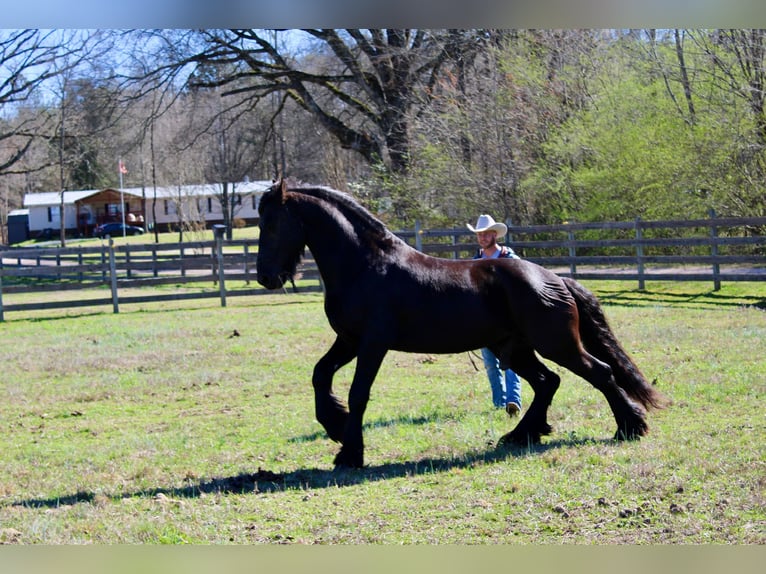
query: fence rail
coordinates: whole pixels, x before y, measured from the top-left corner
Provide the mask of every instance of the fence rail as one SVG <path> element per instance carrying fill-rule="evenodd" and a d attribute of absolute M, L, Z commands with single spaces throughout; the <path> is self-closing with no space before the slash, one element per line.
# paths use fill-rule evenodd
<path fill-rule="evenodd" d="M 258 241 L 254 240 L 225 241 L 219 238 L 214 241 L 158 244 L 108 244 L 59 248 L 8 249 L 0 252 L 0 322 L 6 312 L 89 306 L 111 305 L 117 314 L 120 304 L 143 303 L 219 297 L 224 307 L 227 297 L 258 295 L 268 291 L 254 284 Z M 644 221 L 592 223 L 573 223 L 545 226 L 510 226 L 506 241 L 523 257 L 548 268 L 561 275 L 578 279 L 636 281 L 642 290 L 647 280 L 711 282 L 717 291 L 723 281 L 766 281 L 766 218 L 713 218 L 673 221 Z M 439 257 L 470 258 L 476 249 L 475 236 L 466 229 L 442 229 L 424 230 L 417 228 L 412 231 L 401 231 L 396 234 L 421 251 Z M 109 286 L 109 297 L 25 302 L 3 301 L 17 295 L 102 288 Z M 301 291 L 322 291 L 321 281 L 315 264 L 309 255 L 302 265 Z M 189 290 L 138 296 L 124 294 L 127 289 L 162 285 L 189 286 Z M 215 291 L 195 286 L 206 283 L 219 288 Z M 244 287 L 230 288 L 234 281 L 241 281 Z"/>
<path fill-rule="evenodd" d="M 520 256 L 550 269 L 563 276 L 589 280 L 618 280 L 637 281 L 639 289 L 644 289 L 647 280 L 675 281 L 710 281 L 718 291 L 722 281 L 766 281 L 766 217 L 718 218 L 712 211 L 709 219 L 646 221 L 639 219 L 626 222 L 567 223 L 555 225 L 510 226 L 506 241 Z M 457 229 L 416 230 L 399 234 L 418 249 L 431 255 L 454 258 L 470 257 L 476 251 L 475 236 L 469 230 Z"/>
<path fill-rule="evenodd" d="M 219 298 L 225 307 L 227 297 L 265 294 L 267 290 L 254 285 L 257 250 L 257 240 L 238 240 L 225 242 L 219 239 L 214 241 L 158 244 L 130 244 L 115 246 L 112 241 L 98 246 L 82 246 L 63 248 L 43 248 L 13 249 L 0 252 L 0 321 L 4 320 L 4 312 L 112 305 L 116 314 L 121 304 L 144 303 L 194 299 Z M 7 303 L 13 295 L 83 290 L 102 289 L 109 286 L 108 296 L 73 299 Z M 320 291 L 319 275 L 313 260 L 307 260 L 301 270 L 303 278 L 300 291 Z M 124 293 L 129 289 L 173 285 L 189 290 L 136 296 Z M 236 281 L 241 281 L 245 287 L 233 289 L 226 288 Z M 219 288 L 214 291 L 204 287 L 206 283 Z"/>

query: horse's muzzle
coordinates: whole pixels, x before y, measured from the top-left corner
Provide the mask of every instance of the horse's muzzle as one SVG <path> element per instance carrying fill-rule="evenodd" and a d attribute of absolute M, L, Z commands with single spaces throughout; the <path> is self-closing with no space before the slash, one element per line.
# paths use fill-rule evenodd
<path fill-rule="evenodd" d="M 267 289 L 272 290 L 281 288 L 284 284 L 285 281 L 278 275 L 265 275 L 261 273 L 257 273 L 257 282 Z"/>

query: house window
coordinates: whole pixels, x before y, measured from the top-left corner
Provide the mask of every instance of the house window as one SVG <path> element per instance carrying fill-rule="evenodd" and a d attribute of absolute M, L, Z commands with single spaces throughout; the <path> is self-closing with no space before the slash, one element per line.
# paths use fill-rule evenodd
<path fill-rule="evenodd" d="M 213 210 L 212 205 L 212 199 L 213 198 L 209 197 L 207 199 L 207 209 L 208 213 L 212 213 Z"/>
<path fill-rule="evenodd" d="M 47 214 L 48 222 L 50 223 L 59 221 L 59 216 L 60 210 L 59 206 L 49 206 L 47 209 Z"/>
<path fill-rule="evenodd" d="M 164 214 L 167 215 L 169 214 L 169 202 L 168 200 L 164 200 L 164 207 L 163 205 L 164 210 Z"/>

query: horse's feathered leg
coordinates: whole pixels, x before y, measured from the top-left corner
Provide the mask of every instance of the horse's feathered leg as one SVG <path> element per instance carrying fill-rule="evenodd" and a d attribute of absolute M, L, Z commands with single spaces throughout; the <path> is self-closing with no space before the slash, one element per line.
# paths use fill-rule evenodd
<path fill-rule="evenodd" d="M 646 419 L 646 410 L 642 405 L 632 400 L 622 388 L 617 385 L 610 366 L 584 350 L 569 361 L 556 361 L 589 382 L 604 395 L 612 411 L 618 427 L 614 439 L 623 440 L 630 440 L 637 439 L 646 434 L 649 428 Z"/>
<path fill-rule="evenodd" d="M 551 274 L 541 276 L 543 280 L 534 283 L 533 297 L 529 297 L 526 303 L 517 305 L 515 317 L 522 328 L 524 343 L 545 358 L 551 360 L 586 380 L 603 393 L 612 410 L 618 425 L 617 438 L 638 438 L 648 431 L 642 399 L 647 397 L 647 386 L 634 364 L 625 362 L 625 355 L 608 327 L 595 298 L 573 281 L 564 281 Z M 507 358 L 514 370 L 529 381 L 535 391 L 535 399 L 529 413 L 512 432 L 502 438 L 501 442 L 521 443 L 539 440 L 538 429 L 546 429 L 544 416 L 559 380 L 542 365 L 535 365 L 533 361 L 511 356 L 512 349 L 507 351 Z M 616 374 L 633 372 L 633 377 L 625 387 L 616 382 Z M 638 395 L 631 393 L 640 388 Z"/>
<path fill-rule="evenodd" d="M 604 394 L 611 407 L 618 426 L 615 436 L 619 440 L 639 438 L 648 432 L 648 425 L 645 419 L 646 409 L 664 407 L 667 400 L 649 384 L 639 369 L 617 340 L 609 325 L 596 297 L 574 280 L 564 278 L 564 283 L 574 298 L 577 306 L 579 318 L 579 333 L 586 350 L 579 359 L 583 363 L 584 373 L 578 373 L 589 381 Z"/>
<path fill-rule="evenodd" d="M 667 405 L 667 398 L 649 384 L 637 366 L 617 340 L 609 325 L 597 298 L 580 284 L 569 278 L 563 278 L 564 283 L 574 298 L 578 309 L 580 335 L 585 347 L 589 352 L 608 364 L 612 369 L 616 384 L 630 397 L 647 408 L 662 408 Z"/>
<path fill-rule="evenodd" d="M 535 348 L 544 357 L 554 361 L 590 383 L 597 389 L 603 393 L 609 404 L 618 426 L 616 438 L 634 439 L 648 433 L 648 426 L 645 419 L 646 411 L 642 405 L 632 400 L 625 391 L 615 381 L 612 366 L 586 349 L 580 337 L 580 331 L 578 310 L 575 306 L 567 321 L 550 321 L 549 326 L 550 338 L 543 340 L 539 338 Z"/>
<path fill-rule="evenodd" d="M 332 440 L 342 442 L 346 426 L 348 411 L 341 401 L 332 392 L 332 384 L 335 373 L 342 367 L 350 362 L 356 355 L 356 349 L 352 346 L 338 338 L 327 352 L 317 363 L 314 368 L 312 379 L 315 397 L 315 410 L 316 418 L 325 429 Z"/>
<path fill-rule="evenodd" d="M 549 369 L 538 359 L 530 348 L 521 348 L 517 347 L 511 355 L 508 364 L 517 374 L 528 382 L 534 391 L 533 399 L 528 409 L 516 427 L 499 439 L 498 445 L 513 444 L 519 446 L 527 446 L 540 443 L 541 436 L 550 434 L 552 428 L 547 421 L 547 413 L 560 382 L 560 377 Z"/>
<path fill-rule="evenodd" d="M 341 448 L 334 460 L 335 467 L 345 467 L 362 468 L 364 464 L 364 449 L 362 425 L 364 413 L 369 399 L 371 387 L 388 349 L 375 345 L 359 350 L 355 372 L 349 392 L 349 412 Z"/>

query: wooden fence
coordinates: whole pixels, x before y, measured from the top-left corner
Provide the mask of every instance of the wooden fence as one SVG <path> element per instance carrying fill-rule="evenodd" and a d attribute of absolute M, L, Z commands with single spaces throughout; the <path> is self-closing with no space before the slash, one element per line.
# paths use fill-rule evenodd
<path fill-rule="evenodd" d="M 118 313 L 120 304 L 143 303 L 206 298 L 220 298 L 222 307 L 226 305 L 226 297 L 264 294 L 268 291 L 255 285 L 255 262 L 257 254 L 257 240 L 243 240 L 225 241 L 219 239 L 214 241 L 150 244 L 130 244 L 115 246 L 111 240 L 99 246 L 80 246 L 64 248 L 38 248 L 6 250 L 0 253 L 0 321 L 4 320 L 4 312 L 91 306 L 112 305 L 114 313 Z M 75 299 L 48 298 L 44 301 L 24 302 L 8 304 L 4 299 L 9 295 L 84 290 L 103 289 L 106 285 L 109 289 L 108 295 L 103 297 Z M 319 275 L 312 261 L 308 261 L 302 270 L 305 285 L 301 285 L 301 291 L 320 291 Z M 150 286 L 191 287 L 187 289 L 170 289 L 165 293 L 138 296 L 121 294 L 130 289 Z M 227 289 L 226 282 L 242 281 L 245 288 Z M 215 290 L 204 288 L 205 284 L 216 286 Z"/>
<path fill-rule="evenodd" d="M 647 280 L 672 281 L 704 281 L 713 283 L 713 289 L 719 290 L 722 281 L 766 281 L 766 217 L 738 218 L 717 218 L 711 213 L 710 219 L 653 221 L 636 220 L 627 222 L 575 223 L 539 226 L 510 226 L 504 242 L 512 247 L 522 257 L 554 271 L 560 275 L 582 280 L 616 280 L 637 281 L 639 289 L 644 289 Z M 435 256 L 455 258 L 471 257 L 476 251 L 475 235 L 466 230 L 418 230 L 399 233 L 419 250 Z"/>
<path fill-rule="evenodd" d="M 218 240 L 165 244 L 131 244 L 116 246 L 111 242 L 96 246 L 49 248 L 8 249 L 0 252 L 0 321 L 4 320 L 4 312 L 90 306 L 111 305 L 117 314 L 120 304 L 143 303 L 216 297 L 225 307 L 227 297 L 258 295 L 269 292 L 254 283 L 258 240 Z M 644 289 L 647 280 L 711 282 L 716 291 L 723 281 L 766 281 L 766 218 L 712 218 L 707 219 L 676 221 L 643 221 L 595 223 L 572 223 L 548 226 L 512 226 L 505 240 L 521 256 L 565 276 L 588 280 L 615 280 L 636 281 L 639 289 Z M 439 257 L 470 258 L 476 250 L 475 236 L 466 229 L 416 230 L 396 233 L 420 251 Z M 300 291 L 321 291 L 322 287 L 316 266 L 309 256 L 303 263 Z M 68 299 L 45 297 L 48 292 L 106 288 L 105 297 Z M 125 295 L 125 289 L 161 285 L 189 287 L 148 295 Z M 11 302 L 7 300 L 21 293 L 40 293 L 43 301 Z M 240 282 L 236 288 L 231 288 L 233 282 Z"/>

